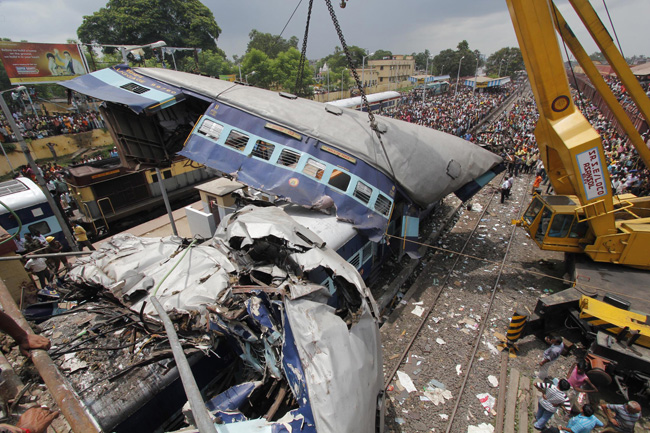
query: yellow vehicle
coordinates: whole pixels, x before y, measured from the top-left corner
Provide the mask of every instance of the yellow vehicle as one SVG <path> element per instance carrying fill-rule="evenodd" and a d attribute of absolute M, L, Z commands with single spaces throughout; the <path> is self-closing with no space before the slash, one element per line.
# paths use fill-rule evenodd
<path fill-rule="evenodd" d="M 650 256 L 647 252 L 650 241 L 650 198 L 613 194 L 600 136 L 573 103 L 569 84 L 556 33 L 560 34 L 629 137 L 646 166 L 650 167 L 650 152 L 642 138 L 576 38 L 559 11 L 550 0 L 506 0 L 512 19 L 540 115 L 535 134 L 542 159 L 552 185 L 557 195 L 536 195 L 521 219 L 516 222 L 526 228 L 531 236 L 542 249 L 586 254 L 595 261 L 621 264 L 650 270 Z M 588 0 L 569 0 L 572 6 L 615 71 L 646 121 L 650 124 L 650 102 Z"/>
<path fill-rule="evenodd" d="M 146 168 L 132 168 L 126 165 L 118 158 L 114 157 L 94 162 L 67 167 L 66 180 L 70 188 L 72 196 L 81 214 L 80 223 L 100 237 L 119 231 L 123 226 L 138 220 L 135 215 L 142 215 L 149 219 L 156 209 L 163 209 L 163 198 L 158 177 L 154 169 Z M 199 194 L 195 186 L 213 177 L 214 173 L 203 166 L 198 165 L 181 156 L 175 156 L 167 167 L 160 170 L 164 185 L 171 203 L 185 203 L 192 199 L 197 199 Z"/>

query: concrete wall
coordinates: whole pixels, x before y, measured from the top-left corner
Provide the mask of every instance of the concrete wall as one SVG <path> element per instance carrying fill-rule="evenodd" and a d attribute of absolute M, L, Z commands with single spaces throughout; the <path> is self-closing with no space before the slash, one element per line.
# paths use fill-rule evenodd
<path fill-rule="evenodd" d="M 53 156 L 46 144 L 51 143 L 55 144 L 54 149 L 59 157 L 73 154 L 81 149 L 88 149 L 98 146 L 106 146 L 114 143 L 108 131 L 100 129 L 95 129 L 91 131 L 74 134 L 61 135 L 48 137 L 27 142 L 27 145 L 36 161 L 40 159 L 47 159 L 51 160 Z M 6 154 L 15 169 L 28 163 L 27 162 L 19 144 L 15 143 L 17 151 Z M 4 175 L 11 172 L 10 167 L 4 156 L 0 154 L 0 175 Z"/>
<path fill-rule="evenodd" d="M 14 300 L 20 305 L 21 285 L 24 282 L 30 282 L 30 279 L 20 260 L 12 260 L 8 261 L 0 261 L 0 277 L 4 283 Z M 13 257 L 17 255 L 14 253 L 8 253 L 1 256 L 2 257 Z"/>

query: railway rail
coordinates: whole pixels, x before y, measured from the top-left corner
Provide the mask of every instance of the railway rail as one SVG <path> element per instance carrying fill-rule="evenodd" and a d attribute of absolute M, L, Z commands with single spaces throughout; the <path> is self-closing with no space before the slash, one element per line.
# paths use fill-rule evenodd
<path fill-rule="evenodd" d="M 496 181 L 472 201 L 472 210 L 463 209 L 455 227 L 434 245 L 412 287 L 382 327 L 382 340 L 384 344 L 385 388 L 390 401 L 386 418 L 389 431 L 444 431 L 467 431 L 468 425 L 492 422 L 492 414 L 484 415 L 477 394 L 495 392 L 488 383 L 487 376 L 491 373 L 498 377 L 499 361 L 495 346 L 499 343 L 492 331 L 505 333 L 510 315 L 515 311 L 515 302 L 532 305 L 541 290 L 535 288 L 544 277 L 522 271 L 522 263 L 512 263 L 511 248 L 515 248 L 519 257 L 524 257 L 523 267 L 539 268 L 540 274 L 559 272 L 560 266 L 554 270 L 544 269 L 545 264 L 561 261 L 559 257 L 533 264 L 526 262 L 526 247 L 533 249 L 532 242 L 509 222 L 521 213 L 530 190 L 531 176 L 523 175 L 516 179 L 511 198 L 501 205 Z M 451 392 L 451 397 L 433 405 L 427 402 L 440 386 Z M 411 393 L 405 391 L 401 378 L 405 374 L 410 377 L 419 392 Z M 562 282 L 558 278 L 544 284 L 561 290 Z"/>

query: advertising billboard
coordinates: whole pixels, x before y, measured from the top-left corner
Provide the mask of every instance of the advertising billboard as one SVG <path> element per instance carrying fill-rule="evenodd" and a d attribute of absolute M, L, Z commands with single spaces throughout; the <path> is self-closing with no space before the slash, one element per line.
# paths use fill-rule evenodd
<path fill-rule="evenodd" d="M 25 84 L 31 84 L 54 83 L 67 80 L 88 73 L 88 66 L 79 46 L 75 44 L 58 44 L 0 41 L 0 56 L 11 83 L 16 85 Z"/>

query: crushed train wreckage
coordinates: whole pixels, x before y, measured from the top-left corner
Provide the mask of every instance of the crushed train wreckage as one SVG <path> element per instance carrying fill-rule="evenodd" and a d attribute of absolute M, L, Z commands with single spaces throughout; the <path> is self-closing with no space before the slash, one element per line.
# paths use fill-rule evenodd
<path fill-rule="evenodd" d="M 209 400 L 205 403 L 218 426 L 236 423 L 238 432 L 374 432 L 382 386 L 382 357 L 373 299 L 356 269 L 330 249 L 320 237 L 295 221 L 280 208 L 247 206 L 225 219 L 212 239 L 188 241 L 178 238 L 140 238 L 126 234 L 116 236 L 91 255 L 80 259 L 69 274 L 67 300 L 76 300 L 79 306 L 40 324 L 53 342 L 52 355 L 105 431 L 132 431 L 145 427 L 177 428 L 181 401 L 172 404 L 176 394 L 183 394 L 176 382 L 178 377 L 168 345 L 149 298 L 155 296 L 175 322 L 186 353 Z M 335 291 L 309 281 L 310 272 L 325 271 L 333 278 Z"/>
<path fill-rule="evenodd" d="M 64 87 L 104 100 L 101 110 L 125 166 L 163 168 L 162 185 L 173 182 L 164 172 L 177 153 L 208 167 L 239 185 L 223 191 L 233 207 L 219 205 L 223 194 L 210 191 L 203 211 L 219 223 L 213 238 L 188 242 L 177 238 L 151 239 L 117 236 L 70 272 L 71 289 L 66 299 L 79 298 L 77 309 L 44 322 L 57 346 L 52 351 L 103 428 L 118 432 L 158 429 L 168 431 L 182 426 L 181 407 L 185 400 L 170 349 L 149 297 L 155 296 L 173 319 L 219 432 L 375 432 L 383 429 L 382 361 L 375 302 L 365 284 L 388 258 L 401 253 L 415 254 L 419 232 L 420 221 L 449 193 L 467 200 L 503 169 L 501 158 L 462 139 L 428 128 L 380 116 L 372 126 L 364 113 L 307 100 L 291 95 L 181 72 L 151 68 L 131 68 L 121 65 L 63 82 Z M 389 236 L 405 239 L 390 245 Z M 240 207 L 252 198 L 258 205 Z"/>

